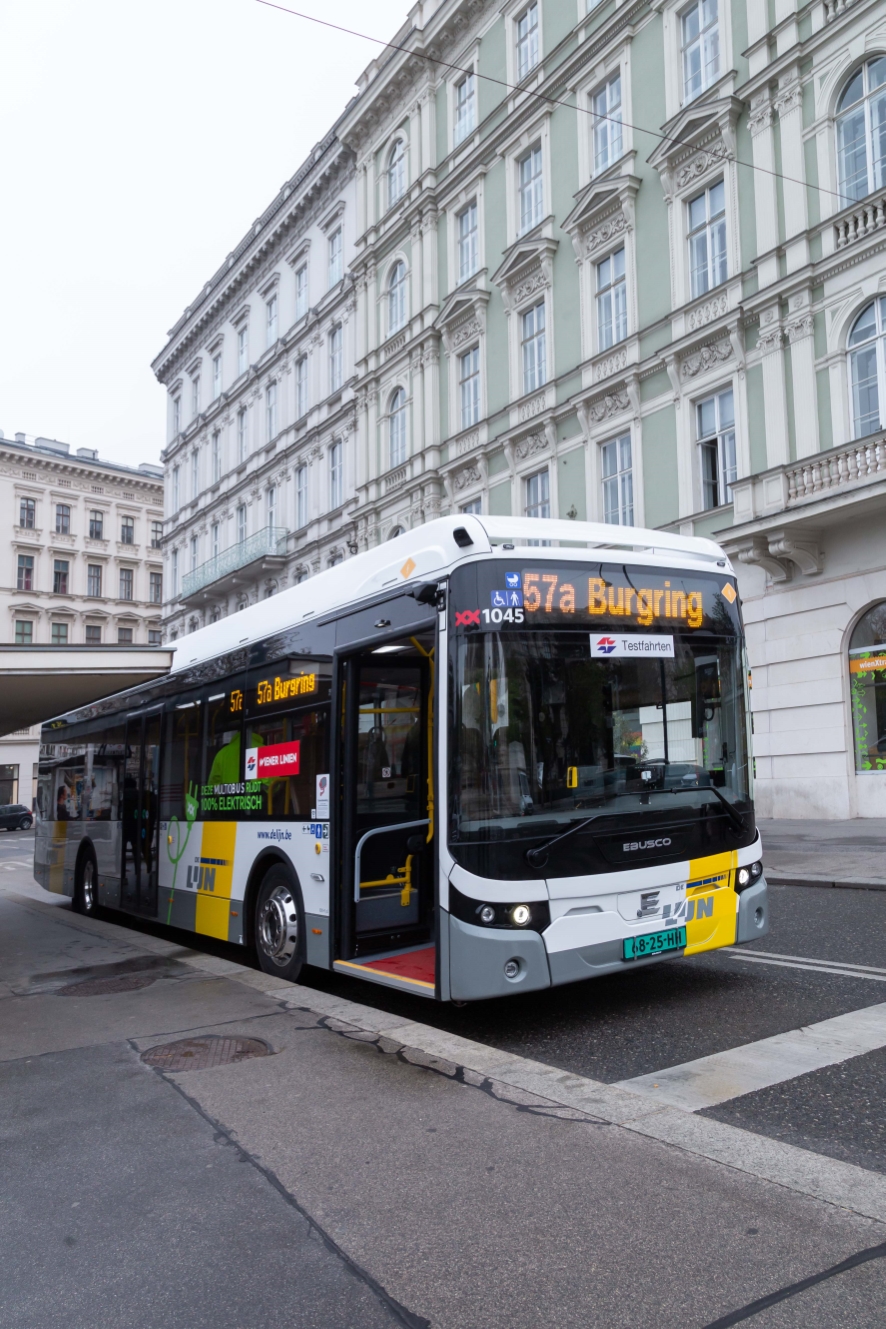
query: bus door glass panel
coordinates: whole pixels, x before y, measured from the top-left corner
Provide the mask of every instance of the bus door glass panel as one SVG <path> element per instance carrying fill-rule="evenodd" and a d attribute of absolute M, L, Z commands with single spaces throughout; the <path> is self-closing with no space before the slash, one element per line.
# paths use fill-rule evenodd
<path fill-rule="evenodd" d="M 160 725 L 160 712 L 146 716 L 128 716 L 126 727 L 126 752 L 123 764 L 123 863 L 122 902 L 124 908 L 151 914 L 156 913 L 158 814 L 159 792 L 158 783 Z"/>
<path fill-rule="evenodd" d="M 123 769 L 122 813 L 123 833 L 122 888 L 122 904 L 124 908 L 136 909 L 139 895 L 138 875 L 140 859 L 138 844 L 139 831 L 142 717 L 132 717 L 127 720 Z"/>
<path fill-rule="evenodd" d="M 140 876 L 141 895 L 139 902 L 140 909 L 152 915 L 156 913 L 158 884 L 159 820 L 161 714 L 157 712 L 144 718 L 142 748 L 141 807 L 139 846 L 141 853 Z"/>
<path fill-rule="evenodd" d="M 421 821 L 428 817 L 426 692 L 427 669 L 423 661 L 381 662 L 361 660 L 358 679 L 356 763 L 354 798 L 355 846 L 367 831 Z M 416 826 L 373 836 L 364 843 L 359 862 L 360 897 L 356 904 L 357 933 L 388 932 L 418 924 L 427 907 L 423 877 L 430 877 L 424 850 L 428 827 Z"/>

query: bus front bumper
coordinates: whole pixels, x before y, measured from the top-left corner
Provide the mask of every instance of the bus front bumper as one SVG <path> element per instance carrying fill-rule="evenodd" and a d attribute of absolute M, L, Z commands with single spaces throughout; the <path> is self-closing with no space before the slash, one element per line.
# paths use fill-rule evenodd
<path fill-rule="evenodd" d="M 727 910 L 710 932 L 682 951 L 665 952 L 662 956 L 636 960 L 623 959 L 623 935 L 593 940 L 594 930 L 607 931 L 604 914 L 585 916 L 580 923 L 561 919 L 543 933 L 481 928 L 448 915 L 450 995 L 454 1000 L 471 1001 L 531 991 L 614 973 L 630 972 L 665 959 L 755 941 L 769 932 L 768 887 L 764 876 L 736 897 L 732 888 L 716 893 Z M 585 933 L 579 942 L 576 934 Z"/>

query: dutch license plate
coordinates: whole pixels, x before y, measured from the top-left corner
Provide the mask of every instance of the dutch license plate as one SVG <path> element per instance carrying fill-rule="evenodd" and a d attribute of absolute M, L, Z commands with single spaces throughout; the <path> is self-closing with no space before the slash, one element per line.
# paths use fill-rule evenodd
<path fill-rule="evenodd" d="M 630 959 L 651 957 L 668 951 L 685 948 L 687 940 L 686 926 L 676 928 L 624 939 L 623 946 L 623 958 Z"/>

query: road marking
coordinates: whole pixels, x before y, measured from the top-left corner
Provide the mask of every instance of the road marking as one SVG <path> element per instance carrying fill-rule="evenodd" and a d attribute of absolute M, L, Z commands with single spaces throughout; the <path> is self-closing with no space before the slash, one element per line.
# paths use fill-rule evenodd
<path fill-rule="evenodd" d="M 886 976 L 849 970 L 833 967 L 826 967 L 822 965 L 773 960 L 766 961 L 752 957 L 744 957 L 738 956 L 733 958 L 743 959 L 749 963 L 766 964 L 778 967 L 784 967 L 830 974 L 858 979 L 886 982 Z"/>
<path fill-rule="evenodd" d="M 693 1113 L 886 1046 L 886 1002 L 653 1073 L 617 1082 L 619 1087 Z"/>
<path fill-rule="evenodd" d="M 749 956 L 760 957 L 760 961 L 790 960 L 795 964 L 814 965 L 821 969 L 837 969 L 844 973 L 850 970 L 863 974 L 881 974 L 886 975 L 886 969 L 878 969 L 873 965 L 850 965 L 844 960 L 822 960 L 817 956 L 783 956 L 775 950 L 745 950 L 743 946 L 724 946 L 723 951 L 737 960 Z"/>

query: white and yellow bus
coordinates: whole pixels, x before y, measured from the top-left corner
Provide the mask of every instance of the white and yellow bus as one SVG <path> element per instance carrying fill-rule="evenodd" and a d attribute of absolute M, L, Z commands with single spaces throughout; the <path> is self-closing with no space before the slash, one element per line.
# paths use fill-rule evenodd
<path fill-rule="evenodd" d="M 539 989 L 760 938 L 768 929 L 767 891 L 753 809 L 747 674 L 736 580 L 725 553 L 712 542 L 646 530 L 583 523 L 467 516 L 438 519 L 176 642 L 171 674 L 55 719 L 43 727 L 34 872 L 42 886 L 69 896 L 83 914 L 107 907 L 253 948 L 264 970 L 295 981 L 305 963 L 437 999 L 465 1001 Z"/>

